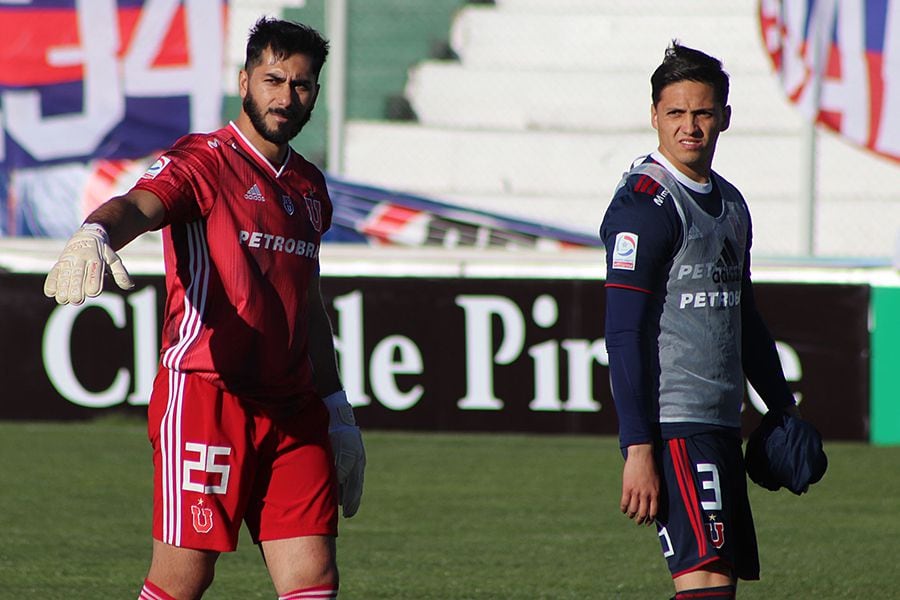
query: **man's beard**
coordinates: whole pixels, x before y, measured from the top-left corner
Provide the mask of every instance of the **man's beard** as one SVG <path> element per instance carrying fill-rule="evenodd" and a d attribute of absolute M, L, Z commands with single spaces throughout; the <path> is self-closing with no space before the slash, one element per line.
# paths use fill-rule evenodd
<path fill-rule="evenodd" d="M 311 110 L 301 117 L 295 109 L 271 109 L 267 112 L 283 116 L 289 120 L 273 128 L 268 127 L 265 120 L 265 115 L 259 108 L 249 90 L 242 102 L 244 111 L 248 116 L 252 124 L 261 137 L 274 144 L 286 144 L 298 134 L 311 117 Z"/>

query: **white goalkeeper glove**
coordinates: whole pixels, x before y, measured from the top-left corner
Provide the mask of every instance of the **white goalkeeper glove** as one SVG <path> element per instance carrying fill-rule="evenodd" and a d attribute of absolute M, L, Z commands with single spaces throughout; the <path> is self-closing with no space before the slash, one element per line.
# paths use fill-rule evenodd
<path fill-rule="evenodd" d="M 334 455 L 338 481 L 340 503 L 343 508 L 343 516 L 347 518 L 352 517 L 358 510 L 363 490 L 366 457 L 360 430 L 356 424 L 352 409 L 343 390 L 332 393 L 323 399 L 330 416 L 329 435 Z"/>
<path fill-rule="evenodd" d="M 44 283 L 44 294 L 48 297 L 56 299 L 57 303 L 79 305 L 84 302 L 85 296 L 92 297 L 98 296 L 102 290 L 105 272 L 109 270 L 118 286 L 123 289 L 132 289 L 134 285 L 120 258 L 110 246 L 108 234 L 101 225 L 90 223 L 82 226 L 68 241 L 55 265 L 51 269 Z"/>

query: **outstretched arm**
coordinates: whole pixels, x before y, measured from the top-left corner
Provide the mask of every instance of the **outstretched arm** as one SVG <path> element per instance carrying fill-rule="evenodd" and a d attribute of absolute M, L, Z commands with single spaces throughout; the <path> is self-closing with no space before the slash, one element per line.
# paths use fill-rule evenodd
<path fill-rule="evenodd" d="M 157 228 L 162 222 L 165 212 L 162 201 L 154 194 L 145 190 L 135 189 L 122 196 L 114 197 L 93 211 L 84 221 L 88 224 L 98 224 L 103 226 L 110 238 L 110 245 L 115 250 L 119 250 L 141 234 Z"/>
<path fill-rule="evenodd" d="M 102 291 L 104 276 L 108 270 L 120 288 L 129 289 L 134 286 L 116 251 L 139 235 L 160 225 L 164 217 L 164 206 L 157 196 L 147 191 L 133 190 L 123 196 L 115 197 L 99 207 L 87 218 L 82 226 L 67 242 L 59 258 L 48 274 L 44 286 L 45 295 L 56 299 L 59 304 L 81 304 L 86 297 L 95 297 Z"/>

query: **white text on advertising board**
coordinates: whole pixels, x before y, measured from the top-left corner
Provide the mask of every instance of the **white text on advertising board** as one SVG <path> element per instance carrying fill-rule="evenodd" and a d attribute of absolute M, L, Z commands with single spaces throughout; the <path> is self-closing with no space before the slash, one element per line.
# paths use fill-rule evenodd
<path fill-rule="evenodd" d="M 602 406 L 594 397 L 594 366 L 608 367 L 605 339 L 547 338 L 526 347 L 526 328 L 529 323 L 541 330 L 552 328 L 559 319 L 558 301 L 550 294 L 539 295 L 527 310 L 504 295 L 458 295 L 453 298 L 464 319 L 465 374 L 465 395 L 455 400 L 458 409 L 498 411 L 522 398 L 499 398 L 493 382 L 499 368 L 527 363 L 534 383 L 527 407 L 533 411 L 556 412 L 599 412 Z M 88 300 L 82 305 L 56 307 L 46 323 L 43 336 L 42 353 L 46 375 L 59 394 L 75 405 L 91 408 L 106 408 L 120 404 L 147 405 L 159 361 L 157 291 L 150 286 L 125 296 L 109 293 Z M 402 388 L 397 378 L 421 376 L 426 372 L 420 344 L 406 335 L 390 334 L 369 345 L 364 320 L 364 294 L 358 290 L 333 298 L 337 319 L 335 323 L 335 345 L 345 388 L 354 406 L 368 406 L 374 400 L 390 410 L 401 411 L 412 409 L 427 393 L 423 380 Z M 117 329 L 131 329 L 134 348 L 134 365 L 121 367 L 106 389 L 98 391 L 87 390 L 75 371 L 71 354 L 73 326 L 88 308 L 102 309 Z M 777 348 L 788 381 L 800 381 L 803 369 L 795 349 L 779 341 Z M 748 383 L 748 395 L 753 406 L 762 413 L 766 409 L 759 396 Z M 561 398 L 562 379 L 566 381 L 567 397 Z M 415 332 L 424 339 L 430 332 L 422 330 Z M 367 357 L 366 347 L 373 348 Z"/>

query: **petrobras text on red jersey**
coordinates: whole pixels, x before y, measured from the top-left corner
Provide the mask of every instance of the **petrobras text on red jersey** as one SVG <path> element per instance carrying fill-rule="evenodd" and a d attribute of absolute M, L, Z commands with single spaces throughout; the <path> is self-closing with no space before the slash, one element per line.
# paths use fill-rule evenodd
<path fill-rule="evenodd" d="M 297 255 L 305 258 L 314 259 L 318 258 L 319 252 L 319 244 L 314 242 L 286 237 L 263 232 L 239 230 L 239 244 L 254 248 L 258 248 L 271 251 Z"/>

